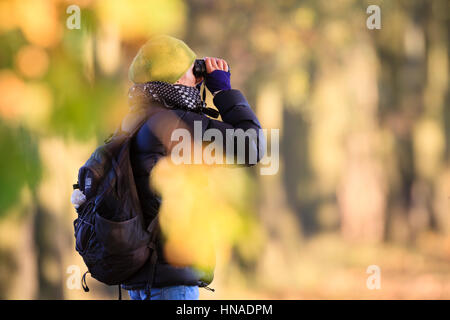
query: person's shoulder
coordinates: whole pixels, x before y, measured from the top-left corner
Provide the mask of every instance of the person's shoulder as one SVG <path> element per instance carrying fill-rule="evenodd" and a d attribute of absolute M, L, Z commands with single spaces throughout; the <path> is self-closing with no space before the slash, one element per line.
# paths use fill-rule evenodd
<path fill-rule="evenodd" d="M 203 113 L 189 110 L 177 110 L 177 115 L 178 113 L 184 122 L 189 122 L 201 120 L 201 121 L 210 119 L 209 118 L 209 117 Z"/>

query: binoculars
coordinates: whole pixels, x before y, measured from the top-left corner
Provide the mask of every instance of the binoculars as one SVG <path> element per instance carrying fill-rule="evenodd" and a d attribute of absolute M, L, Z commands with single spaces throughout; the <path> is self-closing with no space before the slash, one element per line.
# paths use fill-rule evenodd
<path fill-rule="evenodd" d="M 193 69 L 193 73 L 196 78 L 205 77 L 207 73 L 206 64 L 204 60 L 202 59 L 196 59 L 194 63 Z"/>
<path fill-rule="evenodd" d="M 205 60 L 201 59 L 196 59 L 194 63 L 193 69 L 193 73 L 196 78 L 203 77 L 205 77 L 207 73 L 206 65 Z M 230 71 L 230 69 L 228 66 L 228 71 Z"/>

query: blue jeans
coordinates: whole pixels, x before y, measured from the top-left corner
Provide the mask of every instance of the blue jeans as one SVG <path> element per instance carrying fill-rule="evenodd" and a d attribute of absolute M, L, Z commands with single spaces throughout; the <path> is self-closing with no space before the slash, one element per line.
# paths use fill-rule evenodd
<path fill-rule="evenodd" d="M 128 292 L 132 300 L 199 300 L 199 290 L 198 286 L 187 286 L 182 285 L 178 286 L 172 286 L 160 288 L 151 288 L 151 297 L 149 297 L 145 290 L 129 290 Z"/>

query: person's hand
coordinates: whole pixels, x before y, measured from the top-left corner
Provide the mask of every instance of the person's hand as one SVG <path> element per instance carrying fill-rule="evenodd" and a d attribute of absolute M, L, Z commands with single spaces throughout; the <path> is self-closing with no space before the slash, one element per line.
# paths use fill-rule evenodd
<path fill-rule="evenodd" d="M 214 95 L 220 91 L 225 90 L 231 90 L 230 78 L 230 74 L 227 62 L 225 60 L 211 57 L 205 57 L 205 61 L 207 72 L 205 79 L 205 84 L 209 91 Z"/>
<path fill-rule="evenodd" d="M 228 72 L 228 65 L 226 61 L 222 59 L 211 57 L 207 57 L 204 59 L 205 61 L 207 72 L 209 74 L 215 71 L 216 70 L 220 70 Z"/>

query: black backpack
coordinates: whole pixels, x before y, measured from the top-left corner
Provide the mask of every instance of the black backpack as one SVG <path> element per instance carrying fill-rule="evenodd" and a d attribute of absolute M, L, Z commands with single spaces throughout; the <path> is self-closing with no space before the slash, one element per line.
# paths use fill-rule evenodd
<path fill-rule="evenodd" d="M 77 208 L 78 217 L 74 222 L 76 249 L 83 259 L 88 269 L 82 279 L 83 290 L 90 291 L 86 284 L 86 274 L 91 273 L 92 277 L 108 285 L 119 285 L 119 298 L 121 298 L 120 285 L 150 259 L 152 269 L 148 283 L 152 284 L 154 269 L 157 258 L 156 241 L 159 230 L 157 216 L 153 219 L 147 228 L 145 224 L 134 180 L 130 157 L 130 143 L 132 138 L 151 115 L 151 107 L 132 111 L 127 115 L 119 129 L 102 146 L 98 147 L 84 165 L 79 169 L 78 182 L 74 187 L 82 191 L 86 197 L 86 201 Z M 129 128 L 124 132 L 124 126 Z"/>

